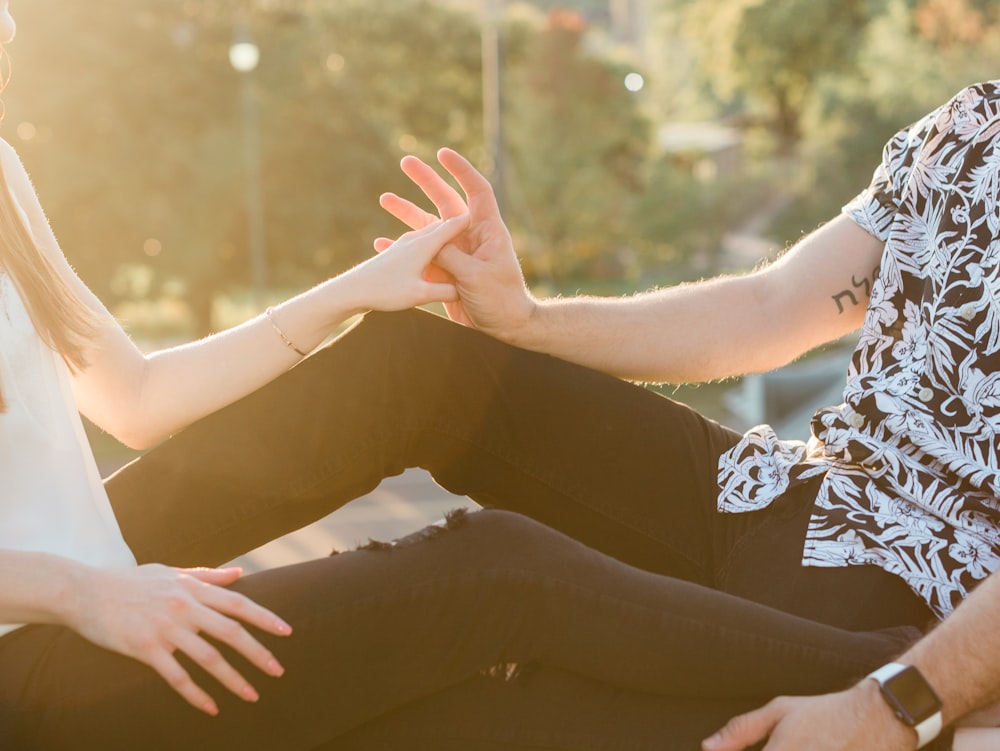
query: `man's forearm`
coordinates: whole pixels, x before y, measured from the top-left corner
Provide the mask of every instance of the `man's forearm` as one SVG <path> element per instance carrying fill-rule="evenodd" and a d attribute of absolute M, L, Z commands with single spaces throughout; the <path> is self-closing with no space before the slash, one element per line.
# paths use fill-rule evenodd
<path fill-rule="evenodd" d="M 732 277 L 617 298 L 575 297 L 540 301 L 528 323 L 512 334 L 511 342 L 524 348 L 547 353 L 630 380 L 679 383 L 711 380 L 774 368 L 800 353 L 789 351 L 762 327 L 764 316 L 759 313 L 766 304 L 759 296 L 759 280 L 749 277 Z"/>
<path fill-rule="evenodd" d="M 620 298 L 566 298 L 538 302 L 532 315 L 507 337 L 510 342 L 634 380 L 677 383 L 705 381 L 772 369 L 788 362 L 812 348 L 850 332 L 861 324 L 868 300 L 868 293 L 854 292 L 854 305 L 843 303 L 844 288 L 852 289 L 856 279 L 864 279 L 863 289 L 869 291 L 883 245 L 842 215 L 801 241 L 793 250 L 765 269 L 743 276 L 722 278 Z"/>
<path fill-rule="evenodd" d="M 939 695 L 943 703 L 942 713 L 945 724 L 952 723 L 975 711 L 1000 701 L 1000 628 L 1000 579 L 994 573 L 950 616 L 911 649 L 899 658 L 898 662 L 915 665 Z"/>

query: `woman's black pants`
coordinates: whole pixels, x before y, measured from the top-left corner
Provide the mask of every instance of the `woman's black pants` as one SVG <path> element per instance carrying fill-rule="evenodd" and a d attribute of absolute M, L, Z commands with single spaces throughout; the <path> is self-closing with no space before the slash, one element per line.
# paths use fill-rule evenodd
<path fill-rule="evenodd" d="M 764 512 L 726 516 L 715 511 L 717 459 L 739 436 L 652 391 L 545 356 L 521 351 L 427 313 L 373 314 L 277 381 L 189 428 L 115 474 L 106 485 L 124 534 L 139 560 L 182 566 L 219 564 L 328 513 L 409 466 L 426 467 L 440 484 L 493 510 L 461 515 L 398 541 L 247 576 L 234 587 L 284 617 L 296 630 L 287 640 L 261 636 L 287 669 L 282 679 L 264 677 L 234 654 L 229 657 L 261 690 L 258 704 L 244 704 L 193 667 L 194 676 L 219 700 L 221 714 L 213 719 L 188 707 L 150 668 L 92 645 L 65 627 L 42 625 L 24 627 L 0 639 L 0 747 L 14 749 L 179 749 L 218 750 L 491 749 L 693 749 L 732 714 L 758 706 L 778 694 L 810 694 L 840 689 L 905 649 L 929 618 L 928 610 L 896 578 L 872 568 L 816 569 L 798 565 L 815 486 L 801 485 Z"/>

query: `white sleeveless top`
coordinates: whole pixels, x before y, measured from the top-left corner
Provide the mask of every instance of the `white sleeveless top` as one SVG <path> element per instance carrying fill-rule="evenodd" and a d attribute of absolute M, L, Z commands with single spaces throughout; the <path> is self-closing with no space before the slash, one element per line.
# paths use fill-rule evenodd
<path fill-rule="evenodd" d="M 137 564 L 124 540 L 109 503 L 71 391 L 69 370 L 61 357 L 46 346 L 37 333 L 11 279 L 0 272 L 0 383 L 7 411 L 0 413 L 0 549 L 51 553 L 96 566 L 122 568 Z M 0 636 L 19 626 L 0 624 Z"/>

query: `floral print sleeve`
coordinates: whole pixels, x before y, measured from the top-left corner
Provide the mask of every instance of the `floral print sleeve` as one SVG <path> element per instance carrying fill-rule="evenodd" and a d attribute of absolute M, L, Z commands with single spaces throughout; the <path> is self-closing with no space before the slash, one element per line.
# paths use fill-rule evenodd
<path fill-rule="evenodd" d="M 845 214 L 886 244 L 860 335 L 847 375 L 843 403 L 815 413 L 809 445 L 779 440 L 767 425 L 751 429 L 735 447 L 719 459 L 720 512 L 741 512 L 768 507 L 788 486 L 819 473 L 823 477 L 804 548 L 803 564 L 817 566 L 875 565 L 902 577 L 940 617 L 945 617 L 984 578 L 1000 567 L 1000 300 L 1000 81 L 972 86 L 890 140 L 870 186 L 844 208 Z"/>
<path fill-rule="evenodd" d="M 865 230 L 882 241 L 887 240 L 892 221 L 901 204 L 905 186 L 918 154 L 937 113 L 932 113 L 913 125 L 898 132 L 884 147 L 881 162 L 874 172 L 871 184 L 842 210 Z"/>

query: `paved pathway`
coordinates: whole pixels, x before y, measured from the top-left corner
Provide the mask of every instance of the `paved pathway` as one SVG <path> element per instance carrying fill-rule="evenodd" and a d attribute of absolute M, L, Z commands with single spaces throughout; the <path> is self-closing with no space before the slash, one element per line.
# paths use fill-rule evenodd
<path fill-rule="evenodd" d="M 369 538 L 390 540 L 418 529 L 442 518 L 447 511 L 459 507 L 475 508 L 475 504 L 468 498 L 453 495 L 442 489 L 423 470 L 408 470 L 399 476 L 388 478 L 373 492 L 356 500 L 316 523 L 272 542 L 240 558 L 236 562 L 250 572 L 328 555 L 332 549 L 345 550 L 367 542 Z"/>

